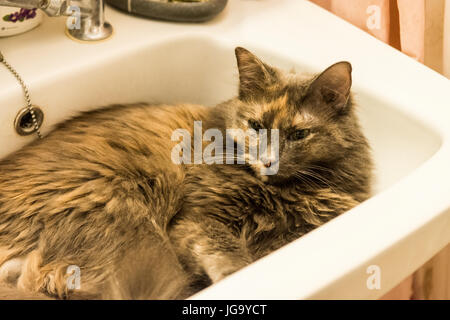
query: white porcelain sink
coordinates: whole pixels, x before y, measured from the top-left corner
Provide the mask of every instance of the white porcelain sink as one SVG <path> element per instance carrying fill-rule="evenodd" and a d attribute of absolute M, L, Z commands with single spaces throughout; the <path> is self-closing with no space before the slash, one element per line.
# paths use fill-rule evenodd
<path fill-rule="evenodd" d="M 80 111 L 111 103 L 124 103 L 140 101 L 169 102 L 191 102 L 213 105 L 235 95 L 238 80 L 233 48 L 238 45 L 247 47 L 269 63 L 289 69 L 293 67 L 298 71 L 316 72 L 337 61 L 348 60 L 353 64 L 354 89 L 364 130 L 372 145 L 377 168 L 376 175 L 375 195 L 369 200 L 296 241 L 200 293 L 193 298 L 206 299 L 379 298 L 450 242 L 450 81 L 330 14 L 306 1 L 277 0 L 255 1 L 231 0 L 227 9 L 216 19 L 203 25 L 157 22 L 129 16 L 107 7 L 107 17 L 115 29 L 115 35 L 109 41 L 95 44 L 81 44 L 67 39 L 63 33 L 64 19 L 46 19 L 38 29 L 18 37 L 0 39 L 0 49 L 29 85 L 33 102 L 43 108 L 45 115 L 44 134 L 56 123 Z M 13 77 L 0 64 L 0 156 L 4 156 L 34 139 L 17 136 L 13 127 L 14 116 L 24 105 L 21 91 Z M 381 289 L 371 290 L 367 286 L 367 268 L 373 265 L 379 266 L 381 271 Z"/>

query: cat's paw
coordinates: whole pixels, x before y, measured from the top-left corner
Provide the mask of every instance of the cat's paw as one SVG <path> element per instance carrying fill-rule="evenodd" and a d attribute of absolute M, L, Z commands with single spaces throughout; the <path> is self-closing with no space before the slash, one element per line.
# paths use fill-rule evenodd
<path fill-rule="evenodd" d="M 22 268 L 24 263 L 25 258 L 16 258 L 9 260 L 2 264 L 0 268 L 0 283 L 5 284 L 11 285 L 15 285 L 22 272 Z"/>

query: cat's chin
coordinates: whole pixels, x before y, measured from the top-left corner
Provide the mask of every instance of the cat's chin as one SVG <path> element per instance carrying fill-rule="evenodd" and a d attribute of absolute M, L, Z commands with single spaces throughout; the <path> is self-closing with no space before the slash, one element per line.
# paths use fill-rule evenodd
<path fill-rule="evenodd" d="M 264 183 L 269 185 L 280 186 L 280 187 L 288 185 L 292 183 L 293 179 L 290 177 L 285 176 L 281 174 L 265 174 L 265 172 L 261 172 L 260 168 L 256 168 L 252 166 L 251 167 L 254 175 L 258 178 Z"/>
<path fill-rule="evenodd" d="M 292 184 L 293 181 L 294 180 L 289 177 L 287 177 L 280 175 L 272 175 L 270 176 L 266 176 L 266 180 L 264 182 L 271 185 L 282 187 Z"/>

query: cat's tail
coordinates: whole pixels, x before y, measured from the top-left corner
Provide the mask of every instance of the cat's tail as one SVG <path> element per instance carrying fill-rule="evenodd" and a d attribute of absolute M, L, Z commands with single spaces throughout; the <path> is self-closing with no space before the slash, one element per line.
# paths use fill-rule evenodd
<path fill-rule="evenodd" d="M 179 190 L 184 173 L 178 167 L 172 173 L 166 173 L 162 172 L 155 177 L 149 180 L 154 197 L 150 197 L 149 207 L 153 209 L 154 229 L 139 240 L 134 241 L 135 245 L 130 248 L 115 266 L 111 277 L 102 291 L 102 299 L 109 299 L 185 299 L 193 293 L 190 285 L 191 281 L 181 265 L 166 232 L 170 220 L 179 210 L 181 199 Z"/>
<path fill-rule="evenodd" d="M 156 241 L 147 241 L 146 244 L 141 244 L 138 248 L 131 250 L 127 253 L 117 269 L 112 276 L 103 290 L 102 299 L 124 299 L 141 300 L 156 299 L 160 300 L 171 299 L 182 299 L 186 298 L 191 294 L 189 283 L 189 279 L 169 245 Z"/>
<path fill-rule="evenodd" d="M 10 287 L 6 286 L 0 286 L 0 300 L 48 300 L 53 299 L 41 293 L 39 293 L 29 292 Z"/>
<path fill-rule="evenodd" d="M 4 285 L 0 286 L 0 300 L 55 300 L 59 298 L 48 296 L 43 293 L 27 291 Z M 99 297 L 89 293 L 81 292 L 79 293 L 75 293 L 71 295 L 68 299 L 77 300 L 86 300 L 95 299 Z"/>
<path fill-rule="evenodd" d="M 183 299 L 188 297 L 194 292 L 191 292 L 189 279 L 171 249 L 170 245 L 166 245 L 159 241 L 153 240 L 143 242 L 133 249 L 130 249 L 110 273 L 111 275 L 105 282 L 95 290 L 88 292 L 84 292 L 76 290 L 70 291 L 65 298 L 72 300 L 110 299 L 119 300 L 148 300 Z M 4 285 L 0 285 L 0 300 L 43 300 L 56 299 L 56 297 L 51 297 L 42 293 L 26 291 Z"/>

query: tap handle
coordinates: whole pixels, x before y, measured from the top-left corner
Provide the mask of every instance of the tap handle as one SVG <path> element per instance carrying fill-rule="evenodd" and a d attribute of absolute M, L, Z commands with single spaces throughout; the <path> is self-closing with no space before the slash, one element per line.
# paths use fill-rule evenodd
<path fill-rule="evenodd" d="M 44 0 L 3 0 L 5 1 L 0 1 L 1 2 L 1 6 L 16 7 L 27 9 L 40 8 Z"/>
<path fill-rule="evenodd" d="M 67 0 L 41 0 L 41 4 L 40 9 L 41 9 L 49 16 L 55 17 L 58 16 L 64 15 L 66 11 L 68 5 Z"/>

